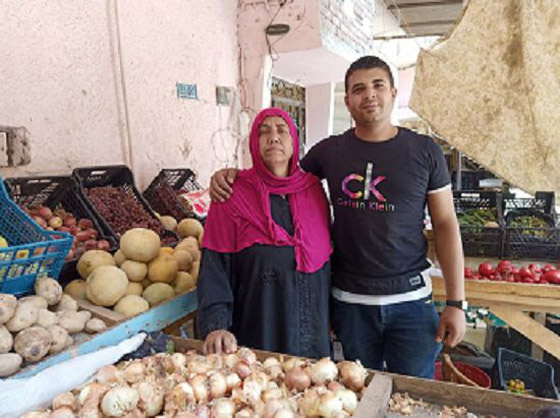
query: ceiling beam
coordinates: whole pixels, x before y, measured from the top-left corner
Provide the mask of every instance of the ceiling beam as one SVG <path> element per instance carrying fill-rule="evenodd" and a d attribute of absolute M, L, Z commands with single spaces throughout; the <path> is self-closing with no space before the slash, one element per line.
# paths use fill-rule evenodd
<path fill-rule="evenodd" d="M 436 20 L 432 21 L 426 21 L 409 23 L 405 26 L 411 28 L 427 26 L 440 25 L 451 25 L 455 23 L 455 20 Z"/>
<path fill-rule="evenodd" d="M 444 0 L 424 1 L 410 2 L 410 0 L 405 0 L 402 2 L 389 0 L 391 4 L 387 5 L 387 10 L 404 9 L 414 7 L 438 6 L 442 5 L 455 4 L 462 4 L 464 0 Z"/>

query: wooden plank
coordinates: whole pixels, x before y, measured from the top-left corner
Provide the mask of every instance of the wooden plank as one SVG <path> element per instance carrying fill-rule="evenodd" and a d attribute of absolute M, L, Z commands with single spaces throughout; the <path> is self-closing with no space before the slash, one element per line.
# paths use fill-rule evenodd
<path fill-rule="evenodd" d="M 354 418 L 381 418 L 385 417 L 389 406 L 389 401 L 393 392 L 392 383 L 392 378 L 386 375 L 379 373 L 375 373 L 363 395 L 354 414 Z"/>
<path fill-rule="evenodd" d="M 549 299 L 560 299 L 560 286 L 547 284 L 538 284 L 516 283 L 499 281 L 479 280 L 465 280 L 465 290 L 467 291 L 502 294 L 533 297 Z M 433 286 L 439 288 L 444 289 L 444 279 L 440 276 L 433 276 L 432 279 Z"/>
<path fill-rule="evenodd" d="M 558 359 L 560 359 L 560 337 L 552 331 L 547 328 L 524 313 L 508 305 L 503 305 L 497 304 L 490 307 L 490 311 L 530 340 Z"/>
<path fill-rule="evenodd" d="M 531 351 L 531 357 L 537 360 L 542 361 L 543 361 L 544 354 L 544 350 L 537 344 L 533 342 L 532 344 Z M 545 326 L 546 322 L 546 315 L 545 313 L 541 313 L 539 312 L 534 314 L 534 320 L 540 324 L 544 326 Z"/>
<path fill-rule="evenodd" d="M 495 390 L 473 387 L 451 383 L 387 373 L 393 380 L 393 392 L 407 392 L 411 397 L 419 398 L 432 403 L 451 406 L 457 405 L 467 407 L 471 412 L 480 414 L 493 415 L 501 417 L 506 416 L 510 418 L 525 418 L 531 416 L 534 411 L 546 406 L 560 406 L 560 402 L 526 395 L 519 395 Z"/>
<path fill-rule="evenodd" d="M 496 293 L 490 293 L 482 291 L 474 291 L 466 289 L 466 298 L 472 306 L 481 306 L 488 307 L 493 304 L 509 304 L 515 306 L 519 310 L 535 312 L 541 312 L 560 313 L 560 299 L 555 299 L 516 295 Z M 433 295 L 435 300 L 445 300 L 445 291 L 442 282 L 433 281 Z"/>
<path fill-rule="evenodd" d="M 86 300 L 80 299 L 76 299 L 79 308 L 91 312 L 94 317 L 101 319 L 109 325 L 113 325 L 120 322 L 126 320 L 125 315 L 104 307 L 95 305 Z"/>

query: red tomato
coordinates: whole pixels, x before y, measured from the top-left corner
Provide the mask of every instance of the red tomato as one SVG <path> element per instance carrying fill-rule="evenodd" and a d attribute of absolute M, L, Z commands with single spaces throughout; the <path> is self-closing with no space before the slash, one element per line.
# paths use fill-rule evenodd
<path fill-rule="evenodd" d="M 472 269 L 465 267 L 464 270 L 464 277 L 470 279 L 474 276 L 473 275 Z"/>
<path fill-rule="evenodd" d="M 473 274 L 472 279 L 475 280 L 480 280 L 484 278 L 482 277 L 478 274 Z"/>
<path fill-rule="evenodd" d="M 541 266 L 539 264 L 535 264 L 531 263 L 529 266 L 529 270 L 536 274 L 540 274 L 542 270 Z"/>
<path fill-rule="evenodd" d="M 513 267 L 510 261 L 506 260 L 504 260 L 500 262 L 497 267 L 497 271 L 502 274 L 509 272 L 512 268 Z"/>
<path fill-rule="evenodd" d="M 485 262 L 479 265 L 479 274 L 482 276 L 488 277 L 494 273 L 494 270 L 492 266 L 487 262 Z"/>
<path fill-rule="evenodd" d="M 555 270 L 553 271 L 549 271 L 542 276 L 543 279 L 548 281 L 549 283 L 556 284 L 560 284 L 560 272 L 559 270 Z"/>
<path fill-rule="evenodd" d="M 512 267 L 511 272 L 514 274 L 519 274 L 520 271 L 519 268 L 515 267 Z"/>
<path fill-rule="evenodd" d="M 521 279 L 525 280 L 526 279 L 533 279 L 534 277 L 534 273 L 528 268 L 524 266 L 520 269 L 520 270 L 519 274 L 521 278 Z"/>

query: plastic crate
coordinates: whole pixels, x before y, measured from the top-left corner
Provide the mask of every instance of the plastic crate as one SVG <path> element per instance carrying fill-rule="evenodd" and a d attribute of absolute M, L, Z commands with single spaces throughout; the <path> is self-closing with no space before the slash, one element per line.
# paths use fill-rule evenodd
<path fill-rule="evenodd" d="M 153 209 L 161 215 L 168 215 L 173 217 L 179 221 L 184 218 L 195 217 L 191 207 L 182 199 L 178 198 L 179 193 L 202 190 L 202 187 L 196 182 L 194 173 L 189 169 L 162 169 L 146 189 L 143 193 L 144 198 L 149 202 Z"/>
<path fill-rule="evenodd" d="M 527 389 L 532 390 L 535 395 L 540 397 L 554 399 L 559 399 L 558 391 L 554 384 L 554 369 L 550 365 L 510 350 L 503 348 L 499 348 L 496 363 L 496 375 L 498 387 L 503 390 L 507 390 L 507 384 L 510 379 L 519 379 L 524 382 Z"/>
<path fill-rule="evenodd" d="M 560 261 L 560 228 L 527 228 L 505 227 L 503 258 L 532 260 L 537 261 Z"/>
<path fill-rule="evenodd" d="M 463 251 L 466 256 L 475 257 L 490 257 L 497 258 L 501 257 L 503 252 L 504 232 L 503 228 L 466 227 L 461 227 L 460 229 Z"/>
<path fill-rule="evenodd" d="M 178 242 L 179 238 L 174 232 L 165 230 L 154 212 L 148 203 L 142 196 L 135 186 L 133 174 L 129 168 L 124 165 L 112 166 L 79 168 L 74 169 L 72 174 L 80 186 L 87 202 L 100 218 L 104 219 L 113 234 L 118 240 L 124 231 L 119 231 L 111 220 L 101 215 L 91 195 L 91 189 L 101 187 L 111 187 L 126 193 L 131 198 L 131 202 L 138 204 L 146 214 L 146 219 L 150 219 L 150 228 L 158 232 L 164 245 L 174 245 Z M 113 208 L 109 208 L 115 216 L 119 216 L 119 211 L 127 211 L 127 208 L 119 206 Z"/>
<path fill-rule="evenodd" d="M 481 225 L 477 226 L 472 225 L 460 227 L 464 254 L 467 256 L 478 257 L 500 257 L 502 253 L 503 243 L 503 220 L 501 208 L 501 194 L 496 192 L 490 192 L 472 190 L 468 191 L 457 191 L 453 192 L 455 209 L 459 220 L 462 214 L 473 213 L 479 210 L 490 211 L 499 227 L 493 228 L 484 227 L 481 220 Z"/>
<path fill-rule="evenodd" d="M 537 192 L 534 198 L 517 198 L 511 194 L 504 194 L 502 200 L 502 212 L 506 215 L 510 210 L 529 209 L 539 211 L 546 214 L 555 215 L 555 196 L 554 192 Z"/>
<path fill-rule="evenodd" d="M 41 177 L 9 178 L 5 180 L 9 195 L 18 205 L 32 208 L 41 205 L 48 207 L 52 210 L 63 209 L 71 213 L 78 219 L 85 218 L 89 219 L 93 222 L 93 226 L 99 233 L 98 239 L 102 239 L 107 240 L 110 244 L 110 251 L 117 249 L 117 243 L 116 239 L 103 220 L 99 219 L 95 213 L 84 200 L 79 187 L 74 178 L 67 176 L 53 176 L 51 177 Z"/>
<path fill-rule="evenodd" d="M 0 233 L 10 246 L 0 248 L 0 293 L 9 293 L 20 296 L 32 292 L 35 281 L 40 277 L 49 277 L 57 279 L 72 244 L 72 238 L 69 234 L 44 230 L 37 224 L 9 198 L 4 182 L 0 180 Z"/>

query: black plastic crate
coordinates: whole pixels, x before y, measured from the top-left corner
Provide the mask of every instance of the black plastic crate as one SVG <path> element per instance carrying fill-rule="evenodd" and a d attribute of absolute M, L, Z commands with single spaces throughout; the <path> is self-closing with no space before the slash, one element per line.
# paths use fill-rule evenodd
<path fill-rule="evenodd" d="M 40 177 L 31 177 L 9 178 L 5 180 L 9 195 L 19 205 L 29 208 L 33 208 L 40 205 L 48 207 L 52 210 L 62 209 L 73 214 L 77 219 L 86 218 L 91 220 L 94 228 L 99 232 L 98 239 L 103 239 L 108 241 L 110 245 L 110 251 L 116 250 L 117 244 L 115 236 L 109 231 L 107 226 L 88 205 L 81 194 L 80 188 L 74 179 L 70 176 L 42 176 Z"/>
<path fill-rule="evenodd" d="M 495 221 L 501 226 L 503 221 L 502 210 L 502 193 L 473 190 L 462 190 L 460 191 L 454 191 L 453 196 L 455 209 L 459 219 L 461 215 L 471 213 L 477 211 L 487 211 L 493 215 Z M 485 226 L 482 224 L 478 225 L 461 225 L 464 226 Z"/>
<path fill-rule="evenodd" d="M 559 399 L 558 391 L 554 384 L 554 369 L 550 365 L 510 350 L 503 348 L 499 348 L 496 363 L 496 372 L 494 376 L 500 389 L 507 390 L 508 381 L 518 379 L 522 380 L 525 384 L 526 388 L 532 390 L 536 396 L 546 398 L 557 400 Z"/>
<path fill-rule="evenodd" d="M 504 194 L 502 200 L 502 211 L 505 215 L 510 211 L 514 210 L 527 209 L 539 211 L 545 214 L 555 215 L 555 196 L 554 192 L 536 192 L 535 197 L 533 198 L 516 198 L 512 193 Z"/>
<path fill-rule="evenodd" d="M 195 181 L 195 174 L 189 169 L 162 169 L 143 193 L 144 198 L 149 202 L 153 209 L 161 215 L 168 215 L 174 217 L 178 222 L 184 218 L 191 218 L 196 217 L 192 209 L 185 200 L 181 199 L 178 195 L 180 193 L 195 191 L 204 189 Z"/>
<path fill-rule="evenodd" d="M 466 227 L 461 227 L 460 230 L 464 255 L 472 257 L 490 257 L 499 258 L 502 254 L 504 234 L 503 228 Z"/>
<path fill-rule="evenodd" d="M 78 182 L 82 189 L 87 202 L 106 223 L 118 240 L 125 231 L 117 229 L 115 223 L 101 215 L 96 200 L 92 195 L 92 189 L 109 187 L 126 193 L 131 200 L 140 206 L 149 219 L 151 229 L 155 230 L 160 236 L 164 245 L 175 245 L 179 239 L 175 233 L 164 229 L 153 210 L 140 193 L 135 186 L 133 174 L 127 166 L 123 165 L 117 166 L 87 167 L 74 169 L 72 174 Z M 118 218 L 120 212 L 127 213 L 127 208 L 119 205 L 114 207 L 105 208 Z"/>
<path fill-rule="evenodd" d="M 501 194 L 497 192 L 490 192 L 474 190 L 453 191 L 454 204 L 460 227 L 464 254 L 467 256 L 478 257 L 500 257 L 502 252 L 503 242 L 503 223 L 501 207 Z M 489 222 L 495 222 L 495 227 L 485 227 Z"/>
<path fill-rule="evenodd" d="M 524 228 L 506 227 L 505 230 L 503 258 L 532 260 L 537 261 L 560 261 L 560 228 Z"/>

